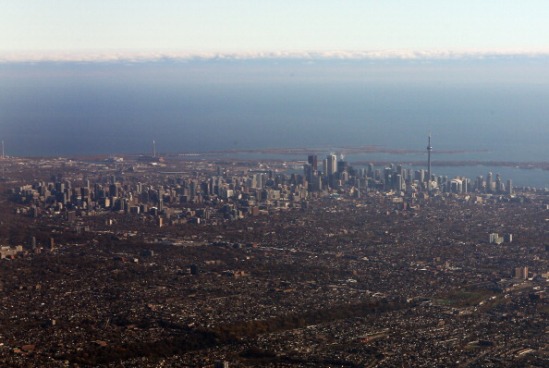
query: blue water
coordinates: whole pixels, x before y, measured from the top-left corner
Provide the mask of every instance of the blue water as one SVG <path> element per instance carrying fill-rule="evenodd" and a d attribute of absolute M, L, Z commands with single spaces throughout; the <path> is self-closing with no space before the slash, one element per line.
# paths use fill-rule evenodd
<path fill-rule="evenodd" d="M 537 169 L 522 169 L 514 167 L 497 167 L 475 166 L 454 166 L 450 167 L 437 167 L 433 168 L 433 174 L 438 175 L 447 176 L 451 178 L 459 176 L 465 176 L 469 178 L 473 181 L 479 176 L 481 176 L 486 180 L 488 172 L 492 172 L 494 181 L 498 173 L 502 181 L 506 184 L 508 179 L 512 180 L 512 185 L 515 187 L 524 187 L 549 188 L 549 171 Z"/>
<path fill-rule="evenodd" d="M 415 63 L 411 62 L 280 61 L 210 61 L 135 63 L 64 63 L 0 64 L 0 138 L 5 141 L 7 154 L 19 156 L 108 154 L 149 152 L 153 138 L 160 152 L 183 152 L 270 147 L 328 147 L 378 145 L 391 149 L 425 150 L 427 133 L 432 132 L 434 151 L 461 150 L 460 154 L 444 155 L 443 160 L 549 161 L 545 140 L 549 133 L 549 69 L 546 60 L 491 61 Z M 410 155 L 369 155 L 366 159 L 414 160 Z"/>

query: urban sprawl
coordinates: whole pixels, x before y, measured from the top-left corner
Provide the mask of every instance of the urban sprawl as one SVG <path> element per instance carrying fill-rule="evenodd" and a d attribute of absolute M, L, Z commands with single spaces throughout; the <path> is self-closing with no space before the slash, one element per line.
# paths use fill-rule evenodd
<path fill-rule="evenodd" d="M 258 367 L 543 367 L 549 365 L 549 300 L 546 296 L 549 276 L 549 190 L 513 187 L 511 179 L 488 173 L 485 178 L 445 177 L 431 173 L 431 145 L 429 139 L 427 168 L 415 170 L 397 164 L 356 167 L 334 154 L 295 162 L 216 159 L 185 155 L 151 155 L 98 158 L 1 158 L 0 231 L 0 365 L 14 367 Z"/>

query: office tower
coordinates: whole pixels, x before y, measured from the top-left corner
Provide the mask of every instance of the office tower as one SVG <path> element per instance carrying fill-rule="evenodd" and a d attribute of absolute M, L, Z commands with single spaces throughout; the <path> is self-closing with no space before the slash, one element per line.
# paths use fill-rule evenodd
<path fill-rule="evenodd" d="M 430 182 L 431 180 L 431 153 L 432 149 L 431 142 L 431 134 L 429 134 L 428 139 L 428 143 L 427 150 L 428 156 L 427 175 L 427 182 Z"/>
<path fill-rule="evenodd" d="M 312 164 L 308 163 L 305 163 L 303 167 L 304 171 L 304 175 L 307 181 L 311 182 L 314 175 L 313 167 Z"/>
<path fill-rule="evenodd" d="M 409 168 L 405 170 L 404 173 L 405 182 L 408 182 L 406 183 L 413 181 L 413 170 Z"/>
<path fill-rule="evenodd" d="M 115 184 L 111 184 L 109 187 L 109 195 L 114 197 L 118 197 L 119 195 L 119 189 L 117 185 Z"/>
<path fill-rule="evenodd" d="M 398 174 L 397 174 L 395 178 L 395 188 L 397 191 L 401 191 L 403 187 L 403 180 L 402 175 Z"/>
<path fill-rule="evenodd" d="M 496 174 L 495 187 L 495 191 L 498 193 L 500 193 L 504 191 L 504 185 L 501 179 L 499 174 Z"/>
<path fill-rule="evenodd" d="M 482 176 L 478 176 L 476 182 L 476 190 L 478 191 L 482 191 L 484 187 L 484 180 Z"/>
<path fill-rule="evenodd" d="M 192 200 L 196 195 L 196 185 L 194 181 L 191 181 L 189 185 L 189 193 Z"/>
<path fill-rule="evenodd" d="M 507 180 L 507 194 L 512 195 L 513 195 L 513 189 L 512 182 L 509 178 L 509 180 Z"/>
<path fill-rule="evenodd" d="M 368 166 L 368 177 L 373 178 L 374 178 L 374 174 L 375 168 L 373 163 L 369 163 Z"/>
<path fill-rule="evenodd" d="M 401 164 L 398 164 L 396 167 L 396 173 L 400 175 L 404 176 L 404 170 Z"/>
<path fill-rule="evenodd" d="M 337 162 L 337 172 L 341 174 L 342 173 L 348 170 L 348 163 L 345 161 L 341 160 Z"/>
<path fill-rule="evenodd" d="M 386 167 L 384 170 L 384 174 L 383 178 L 384 182 L 384 189 L 386 190 L 390 189 L 393 185 L 392 180 L 393 182 L 393 177 L 392 172 L 393 174 L 393 169 L 390 167 Z"/>
<path fill-rule="evenodd" d="M 336 172 L 337 168 L 337 157 L 335 154 L 331 154 L 327 156 L 326 161 L 326 173 L 328 176 L 332 175 Z"/>
<path fill-rule="evenodd" d="M 492 193 L 493 183 L 493 176 L 492 172 L 488 172 L 486 182 L 486 192 L 490 193 L 491 191 Z"/>
<path fill-rule="evenodd" d="M 415 172 L 415 180 L 417 180 L 421 183 L 425 182 L 425 170 L 421 169 Z"/>
<path fill-rule="evenodd" d="M 373 178 L 376 180 L 381 180 L 381 171 L 380 169 L 376 169 L 374 170 L 374 174 Z"/>
<path fill-rule="evenodd" d="M 125 211 L 126 209 L 124 199 L 120 198 L 117 201 L 117 207 L 119 211 Z"/>
<path fill-rule="evenodd" d="M 2 139 L 1 143 L 2 147 L 2 159 L 6 158 L 5 157 L 5 153 L 4 142 Z"/>
<path fill-rule="evenodd" d="M 152 141 L 153 149 L 152 156 L 155 157 L 156 157 L 156 144 L 155 140 Z"/>
<path fill-rule="evenodd" d="M 318 159 L 317 155 L 309 155 L 308 158 L 308 163 L 312 166 L 312 170 L 315 171 L 319 170 L 318 169 Z"/>
<path fill-rule="evenodd" d="M 316 191 L 321 191 L 323 189 L 323 185 L 322 178 L 321 176 L 317 176 L 315 179 L 315 183 L 314 187 Z"/>
<path fill-rule="evenodd" d="M 208 181 L 200 183 L 200 190 L 202 194 L 206 195 L 210 195 L 210 181 Z"/>
<path fill-rule="evenodd" d="M 252 182 L 251 187 L 257 189 L 261 189 L 265 187 L 266 179 L 265 175 L 260 173 L 259 173 L 252 175 Z"/>
<path fill-rule="evenodd" d="M 528 277 L 529 270 L 528 267 L 516 267 L 514 271 L 514 277 L 518 279 L 527 279 Z"/>

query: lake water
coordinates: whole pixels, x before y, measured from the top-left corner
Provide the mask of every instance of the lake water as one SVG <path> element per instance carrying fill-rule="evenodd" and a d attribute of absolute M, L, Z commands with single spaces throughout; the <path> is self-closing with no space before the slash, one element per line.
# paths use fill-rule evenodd
<path fill-rule="evenodd" d="M 547 60 L 518 60 L 459 62 L 400 62 L 263 60 L 259 61 L 208 61 L 132 63 L 66 63 L 0 64 L 0 138 L 5 141 L 7 154 L 23 156 L 42 156 L 134 153 L 149 152 L 153 138 L 160 152 L 191 152 L 268 147 L 327 147 L 377 145 L 390 149 L 425 150 L 428 132 L 433 136 L 433 154 L 444 160 L 511 161 L 549 161 L 546 139 L 549 135 L 549 71 Z M 515 185 L 549 186 L 545 171 L 465 167 L 467 176 L 474 177 L 478 170 L 519 176 L 513 178 Z M 425 153 L 411 155 L 370 154 L 355 158 L 362 160 L 423 160 Z M 440 171 L 453 174 L 459 168 L 451 167 Z M 462 151 L 454 154 L 439 153 L 448 150 Z"/>

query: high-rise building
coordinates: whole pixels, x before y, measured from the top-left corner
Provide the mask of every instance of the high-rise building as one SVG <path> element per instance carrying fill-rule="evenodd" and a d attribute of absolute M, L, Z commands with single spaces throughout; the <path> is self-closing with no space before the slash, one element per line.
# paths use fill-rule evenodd
<path fill-rule="evenodd" d="M 425 182 L 425 170 L 421 169 L 416 171 L 415 172 L 415 180 L 417 180 L 421 183 Z"/>
<path fill-rule="evenodd" d="M 403 189 L 403 179 L 401 174 L 397 174 L 395 178 L 395 190 L 400 191 Z"/>
<path fill-rule="evenodd" d="M 500 237 L 498 233 L 492 233 L 490 234 L 489 235 L 489 243 L 494 244 L 501 244 L 503 241 L 503 237 Z"/>
<path fill-rule="evenodd" d="M 491 193 L 493 189 L 493 176 L 492 172 L 488 172 L 486 182 L 486 191 L 489 193 Z"/>
<path fill-rule="evenodd" d="M 518 279 L 527 279 L 528 277 L 529 270 L 528 267 L 516 267 L 514 271 L 514 277 Z"/>
<path fill-rule="evenodd" d="M 368 177 L 373 178 L 374 178 L 375 172 L 374 174 L 375 168 L 373 163 L 369 163 L 368 166 L 368 174 L 367 172 Z"/>
<path fill-rule="evenodd" d="M 305 163 L 303 167 L 304 171 L 304 175 L 307 181 L 310 182 L 311 182 L 314 175 L 314 172 L 313 167 L 311 163 Z"/>
<path fill-rule="evenodd" d="M 333 175 L 337 170 L 337 156 L 334 154 L 329 154 L 326 159 L 327 160 L 326 169 L 327 172 L 326 173 L 328 176 Z"/>
<path fill-rule="evenodd" d="M 342 173 L 348 170 L 348 163 L 345 161 L 343 160 L 341 160 L 337 162 L 337 171 L 338 173 Z"/>
<path fill-rule="evenodd" d="M 485 187 L 484 180 L 482 176 L 478 176 L 476 180 L 476 182 L 475 187 L 477 191 L 483 191 L 484 187 Z"/>
<path fill-rule="evenodd" d="M 463 181 L 459 179 L 455 178 L 455 179 L 450 180 L 449 185 L 449 191 L 453 193 L 462 193 L 463 191 Z"/>
<path fill-rule="evenodd" d="M 312 170 L 315 171 L 319 170 L 318 169 L 318 159 L 317 155 L 309 155 L 308 158 L 308 163 L 312 166 Z"/>

